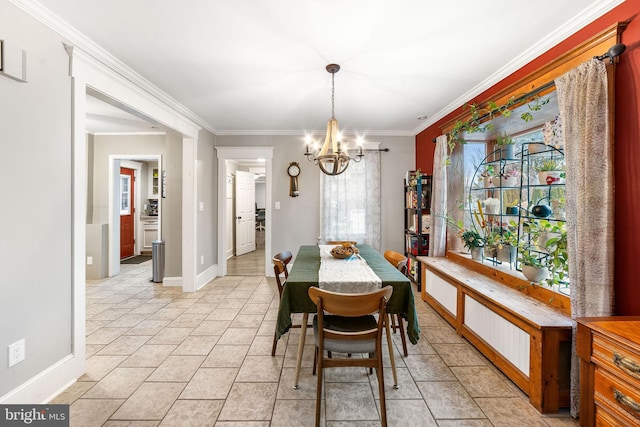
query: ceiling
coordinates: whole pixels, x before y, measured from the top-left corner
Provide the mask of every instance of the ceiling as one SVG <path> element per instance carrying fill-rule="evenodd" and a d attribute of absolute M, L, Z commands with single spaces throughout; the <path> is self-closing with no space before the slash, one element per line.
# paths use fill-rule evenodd
<path fill-rule="evenodd" d="M 435 2 L 420 0 L 280 0 L 274 1 L 240 0 L 192 0 L 185 2 L 166 0 L 42 0 L 38 3 L 194 113 L 200 124 L 219 135 L 302 135 L 306 133 L 323 133 L 331 113 L 331 75 L 324 69 L 328 63 L 338 63 L 342 68 L 335 76 L 335 113 L 342 131 L 362 135 L 414 135 L 522 66 L 616 5 L 622 0 L 536 0 L 535 5 L 509 0 L 452 0 Z M 114 118 L 99 104 L 90 102 L 88 121 L 92 129 L 116 129 L 121 121 L 124 129 L 149 130 L 149 124 L 124 117 Z"/>

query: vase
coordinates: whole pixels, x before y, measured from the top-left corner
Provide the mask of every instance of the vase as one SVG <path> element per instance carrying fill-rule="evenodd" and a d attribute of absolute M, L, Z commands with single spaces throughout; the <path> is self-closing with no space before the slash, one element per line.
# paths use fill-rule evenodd
<path fill-rule="evenodd" d="M 519 213 L 519 209 L 516 205 L 516 207 L 506 207 L 505 213 L 508 215 L 518 215 Z"/>
<path fill-rule="evenodd" d="M 537 283 L 547 278 L 549 272 L 547 267 L 538 267 L 527 265 L 522 265 L 522 273 L 529 281 Z"/>
<path fill-rule="evenodd" d="M 484 257 L 484 248 L 482 247 L 472 247 L 471 250 L 471 258 L 474 260 L 478 261 L 482 261 Z"/>

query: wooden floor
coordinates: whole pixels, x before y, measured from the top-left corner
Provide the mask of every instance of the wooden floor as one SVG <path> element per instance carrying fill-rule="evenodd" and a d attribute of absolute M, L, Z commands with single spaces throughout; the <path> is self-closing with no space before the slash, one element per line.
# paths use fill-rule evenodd
<path fill-rule="evenodd" d="M 265 272 L 265 230 L 261 231 L 256 231 L 256 250 L 240 256 L 234 256 L 228 259 L 227 260 L 227 275 L 236 276 L 264 276 Z"/>

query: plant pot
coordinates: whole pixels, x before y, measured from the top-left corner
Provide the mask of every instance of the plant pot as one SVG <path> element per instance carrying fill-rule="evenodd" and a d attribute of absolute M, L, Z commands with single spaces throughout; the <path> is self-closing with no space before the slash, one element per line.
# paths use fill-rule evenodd
<path fill-rule="evenodd" d="M 506 207 L 505 212 L 508 215 L 518 215 L 519 213 L 519 209 L 516 205 L 516 207 Z"/>
<path fill-rule="evenodd" d="M 522 267 L 522 273 L 529 281 L 538 283 L 539 282 L 546 279 L 550 273 L 546 267 L 537 267 L 526 265 L 522 266 Z"/>
<path fill-rule="evenodd" d="M 500 150 L 500 158 L 503 160 L 513 159 L 515 156 L 515 148 L 514 144 L 509 144 L 505 145 L 499 146 Z"/>
<path fill-rule="evenodd" d="M 499 261 L 511 263 L 511 262 L 515 261 L 517 255 L 516 252 L 516 247 L 509 244 L 505 244 L 497 249 L 497 258 Z"/>
<path fill-rule="evenodd" d="M 543 152 L 547 150 L 548 146 L 543 143 L 530 143 L 528 146 L 528 151 L 531 155 L 532 154 Z"/>
<path fill-rule="evenodd" d="M 496 258 L 497 256 L 497 252 L 498 250 L 496 246 L 486 246 L 485 248 L 484 255 L 488 258 Z"/>
<path fill-rule="evenodd" d="M 565 171 L 539 171 L 538 174 L 538 178 L 540 185 L 562 184 L 566 183 L 565 182 Z"/>
<path fill-rule="evenodd" d="M 505 177 L 507 176 L 501 176 L 500 179 L 500 183 L 501 187 L 518 187 L 520 183 L 519 177 L 513 176 Z"/>
<path fill-rule="evenodd" d="M 471 249 L 471 258 L 474 260 L 478 261 L 482 261 L 484 257 L 484 248 L 482 247 L 474 247 L 472 248 Z"/>

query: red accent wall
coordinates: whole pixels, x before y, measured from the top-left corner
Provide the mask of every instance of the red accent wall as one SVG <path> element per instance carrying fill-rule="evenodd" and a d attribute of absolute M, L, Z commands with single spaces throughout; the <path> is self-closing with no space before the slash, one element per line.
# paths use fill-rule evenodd
<path fill-rule="evenodd" d="M 598 33 L 618 22 L 631 21 L 622 34 L 622 42 L 628 47 L 616 67 L 615 120 L 615 228 L 615 311 L 617 315 L 640 315 L 640 269 L 635 266 L 640 264 L 640 259 L 635 257 L 640 249 L 640 51 L 640 19 L 636 19 L 640 13 L 640 2 L 636 0 L 626 0 L 625 2 L 545 53 L 475 98 L 467 101 L 471 103 L 484 100 L 534 71 Z M 416 167 L 425 172 L 431 173 L 433 169 L 434 138 L 438 136 L 442 125 L 461 113 L 461 107 L 416 136 Z"/>

